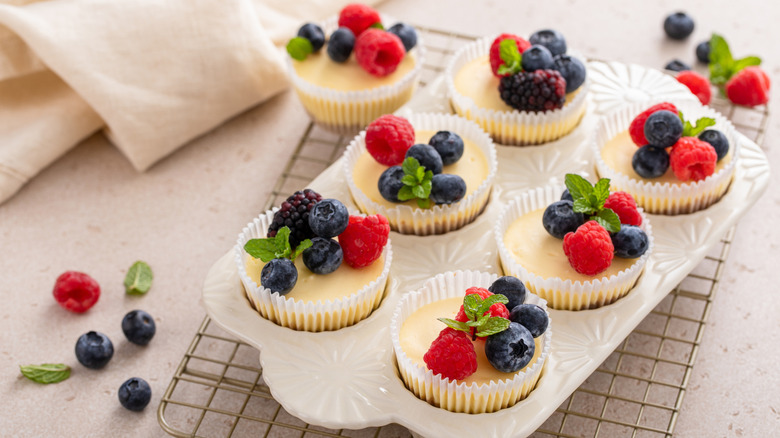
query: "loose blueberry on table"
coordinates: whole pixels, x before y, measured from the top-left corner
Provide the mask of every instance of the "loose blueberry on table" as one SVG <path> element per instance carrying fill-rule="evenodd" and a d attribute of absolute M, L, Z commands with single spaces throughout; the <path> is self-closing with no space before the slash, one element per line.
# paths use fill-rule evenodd
<path fill-rule="evenodd" d="M 128 341 L 138 345 L 147 345 L 155 335 L 156 331 L 156 324 L 150 314 L 142 310 L 133 310 L 125 315 L 122 320 L 121 327 L 124 334 Z"/>
<path fill-rule="evenodd" d="M 101 369 L 108 363 L 113 356 L 114 352 L 113 344 L 105 334 L 99 332 L 91 331 L 79 337 L 75 346 L 75 352 L 77 359 L 83 366 L 93 369 Z"/>

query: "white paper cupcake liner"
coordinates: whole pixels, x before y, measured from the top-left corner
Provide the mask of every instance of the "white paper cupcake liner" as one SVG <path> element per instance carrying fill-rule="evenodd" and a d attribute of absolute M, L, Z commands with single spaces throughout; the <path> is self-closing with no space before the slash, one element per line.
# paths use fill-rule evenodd
<path fill-rule="evenodd" d="M 310 117 L 319 125 L 329 130 L 342 134 L 353 134 L 366 126 L 372 121 L 382 115 L 392 113 L 409 100 L 414 93 L 425 59 L 425 49 L 418 33 L 418 44 L 405 56 L 415 56 L 415 67 L 395 83 L 365 90 L 344 91 L 326 88 L 311 83 L 298 76 L 290 57 L 286 56 L 290 77 L 299 98 Z M 323 31 L 328 35 L 338 28 L 338 17 L 333 17 L 321 23 Z M 396 23 L 392 18 L 382 15 L 382 23 Z"/>
<path fill-rule="evenodd" d="M 334 300 L 302 301 L 271 291 L 255 283 L 246 272 L 246 263 L 251 257 L 243 248 L 247 241 L 254 238 L 265 238 L 274 214 L 279 208 L 275 208 L 257 217 L 245 227 L 239 237 L 234 250 L 236 265 L 247 296 L 255 309 L 264 317 L 279 325 L 296 330 L 315 332 L 336 330 L 355 324 L 370 315 L 373 310 L 377 308 L 383 298 L 392 260 L 392 248 L 389 240 L 383 251 L 384 267 L 378 278 L 346 297 Z"/>
<path fill-rule="evenodd" d="M 386 216 L 393 230 L 403 234 L 428 235 L 446 233 L 460 228 L 474 221 L 484 209 L 490 197 L 497 170 L 497 162 L 495 146 L 489 136 L 475 123 L 453 115 L 428 113 L 416 113 L 408 119 L 416 130 L 429 130 L 434 131 L 449 130 L 474 143 L 485 156 L 488 164 L 488 175 L 476 189 L 459 202 L 447 205 L 435 205 L 428 209 L 424 209 L 400 204 L 390 207 L 384 206 L 372 200 L 356 186 L 353 170 L 360 156 L 366 151 L 365 140 L 365 131 L 360 132 L 351 142 L 344 153 L 344 170 L 350 192 L 358 208 L 365 214 L 380 214 Z"/>
<path fill-rule="evenodd" d="M 639 211 L 642 216 L 642 228 L 648 236 L 649 248 L 632 266 L 608 277 L 599 277 L 585 282 L 568 280 L 557 277 L 544 278 L 525 269 L 514 257 L 504 243 L 504 236 L 510 225 L 524 214 L 543 208 L 560 199 L 566 186 L 550 185 L 531 190 L 514 199 L 505 207 L 496 223 L 494 232 L 503 271 L 508 275 L 516 276 L 522 280 L 531 292 L 546 300 L 549 307 L 558 310 L 581 310 L 597 308 L 611 303 L 626 295 L 635 285 L 645 266 L 654 248 L 652 229 L 649 220 L 640 207 Z M 615 192 L 619 189 L 611 187 Z"/>
<path fill-rule="evenodd" d="M 716 111 L 695 101 L 673 102 L 685 116 L 686 120 L 694 120 L 704 116 L 714 118 L 717 124 L 711 129 L 717 129 L 724 133 L 729 142 L 731 159 L 722 169 L 700 181 L 678 184 L 652 182 L 654 180 L 639 180 L 608 167 L 601 154 L 601 150 L 612 138 L 628 129 L 632 120 L 640 113 L 657 102 L 646 102 L 629 105 L 604 116 L 596 127 L 592 142 L 598 175 L 603 178 L 610 178 L 612 188 L 632 194 L 639 206 L 649 213 L 671 215 L 691 213 L 706 208 L 720 199 L 729 188 L 740 152 L 740 143 L 736 137 L 734 128 L 730 121 Z"/>
<path fill-rule="evenodd" d="M 444 299 L 463 296 L 469 287 L 481 287 L 488 288 L 498 277 L 498 275 L 475 271 L 450 271 L 436 276 L 428 280 L 421 289 L 407 293 L 402 297 L 393 314 L 390 328 L 394 352 L 400 374 L 407 388 L 419 398 L 433 405 L 450 411 L 464 413 L 487 413 L 511 406 L 523 399 L 533 390 L 542 373 L 550 352 L 552 333 L 552 321 L 543 335 L 541 355 L 526 370 L 515 374 L 510 378 L 483 384 L 459 382 L 455 380 L 442 378 L 440 374 L 435 375 L 423 365 L 416 364 L 402 350 L 400 342 L 400 331 L 404 322 L 410 315 L 423 306 Z M 525 302 L 538 305 L 546 310 L 546 301 L 529 293 Z"/>
<path fill-rule="evenodd" d="M 472 99 L 459 93 L 455 86 L 455 76 L 464 65 L 477 58 L 489 55 L 490 46 L 497 36 L 497 35 L 480 39 L 461 48 L 452 58 L 445 71 L 446 83 L 451 104 L 457 114 L 474 121 L 490 134 L 496 143 L 504 145 L 530 145 L 546 143 L 560 138 L 571 132 L 580 123 L 585 111 L 590 79 L 586 78 L 585 82 L 579 89 L 575 97 L 562 108 L 547 112 L 503 111 L 478 107 Z"/>

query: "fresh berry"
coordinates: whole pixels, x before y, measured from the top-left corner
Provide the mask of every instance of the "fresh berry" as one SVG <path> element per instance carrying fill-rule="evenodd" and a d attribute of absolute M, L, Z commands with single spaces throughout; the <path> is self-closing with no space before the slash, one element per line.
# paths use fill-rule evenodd
<path fill-rule="evenodd" d="M 678 113 L 674 113 L 666 110 L 661 110 L 650 115 L 644 125 L 644 134 L 649 144 L 660 147 L 669 147 L 675 144 L 679 140 L 682 135 L 683 129 L 683 124 Z"/>
<path fill-rule="evenodd" d="M 533 304 L 521 304 L 513 308 L 509 317 L 510 321 L 517 323 L 527 328 L 533 337 L 536 338 L 540 336 L 546 331 L 549 324 L 549 318 L 544 309 L 537 305 Z"/>
<path fill-rule="evenodd" d="M 516 35 L 506 33 L 498 36 L 492 43 L 489 52 L 489 57 L 492 71 L 494 76 L 498 77 L 502 77 L 510 75 L 510 73 L 500 74 L 498 72 L 499 67 L 506 64 L 501 58 L 500 55 L 500 44 L 503 40 L 510 39 L 515 41 L 519 52 L 522 54 L 525 50 L 531 46 L 529 42 L 522 38 Z"/>
<path fill-rule="evenodd" d="M 440 155 L 434 147 L 426 144 L 416 144 L 407 150 L 405 157 L 413 157 L 424 167 L 428 170 L 432 171 L 434 175 L 442 173 L 443 167 L 443 161 Z"/>
<path fill-rule="evenodd" d="M 466 183 L 460 176 L 453 174 L 439 174 L 433 176 L 430 198 L 435 204 L 451 204 L 460 201 L 466 195 Z"/>
<path fill-rule="evenodd" d="M 147 345 L 155 335 L 156 331 L 156 324 L 150 314 L 142 310 L 132 310 L 123 317 L 121 325 L 122 330 L 128 341 L 138 345 Z"/>
<path fill-rule="evenodd" d="M 298 274 L 297 269 L 291 260 L 284 258 L 277 258 L 270 261 L 264 265 L 261 271 L 261 285 L 271 291 L 284 295 L 290 292 L 297 282 Z"/>
<path fill-rule="evenodd" d="M 314 234 L 309 225 L 309 214 L 315 204 L 322 199 L 321 195 L 310 189 L 306 189 L 303 191 L 297 191 L 286 199 L 281 205 L 280 209 L 275 213 L 272 221 L 268 229 L 267 237 L 275 237 L 279 229 L 287 226 L 291 232 L 289 240 L 292 248 L 296 248 L 301 241 L 314 237 Z"/>
<path fill-rule="evenodd" d="M 579 273 L 592 276 L 599 274 L 605 270 L 610 266 L 614 256 L 614 248 L 608 231 L 595 221 L 591 220 L 579 227 L 575 232 L 567 234 L 563 240 L 563 248 L 571 266 Z"/>
<path fill-rule="evenodd" d="M 392 33 L 399 37 L 403 44 L 406 52 L 408 52 L 417 45 L 417 34 L 415 28 L 405 23 L 397 23 L 389 28 L 388 32 Z"/>
<path fill-rule="evenodd" d="M 643 178 L 651 179 L 659 177 L 665 174 L 669 166 L 669 155 L 665 148 L 653 146 L 648 144 L 636 150 L 632 159 L 632 166 L 635 172 Z"/>
<path fill-rule="evenodd" d="M 696 56 L 699 62 L 706 64 L 709 64 L 710 60 L 710 54 L 711 50 L 710 41 L 708 40 L 702 42 L 697 45 L 696 50 Z"/>
<path fill-rule="evenodd" d="M 381 22 L 379 13 L 375 10 L 365 4 L 347 4 L 340 12 L 338 22 L 339 27 L 344 27 L 350 29 L 355 36 L 359 36 L 364 31 L 368 29 L 373 25 Z"/>
<path fill-rule="evenodd" d="M 401 179 L 405 176 L 402 166 L 391 166 L 382 173 L 378 181 L 378 190 L 383 198 L 391 202 L 401 202 L 398 198 L 398 194 L 400 190 L 404 185 Z"/>
<path fill-rule="evenodd" d="M 99 332 L 91 331 L 80 336 L 77 341 L 75 347 L 75 353 L 78 360 L 83 366 L 93 369 L 98 369 L 102 368 L 109 362 L 113 355 L 114 351 L 113 345 L 109 338 L 104 334 Z"/>
<path fill-rule="evenodd" d="M 317 202 L 311 210 L 308 217 L 309 225 L 314 234 L 323 238 L 330 238 L 341 234 L 348 224 L 349 213 L 345 205 L 340 201 L 336 199 L 323 199 L 319 202 Z"/>
<path fill-rule="evenodd" d="M 439 374 L 442 378 L 456 380 L 462 380 L 473 374 L 477 368 L 477 356 L 473 343 L 465 332 L 457 330 L 447 327 L 441 331 L 437 338 L 433 341 L 428 351 L 424 354 L 423 359 L 426 365 L 435 375 Z"/>
<path fill-rule="evenodd" d="M 638 226 L 642 224 L 642 217 L 639 212 L 634 198 L 629 193 L 622 191 L 617 191 L 610 194 L 604 204 L 604 208 L 609 208 L 618 215 L 622 224 L 626 224 Z"/>
<path fill-rule="evenodd" d="M 529 72 L 537 70 L 552 69 L 554 62 L 552 53 L 545 47 L 541 45 L 533 45 L 522 53 L 522 57 L 521 64 L 524 71 Z"/>
<path fill-rule="evenodd" d="M 571 201 L 573 204 L 573 197 L 570 193 L 568 189 L 569 188 L 565 189 L 561 196 L 560 200 L 565 201 Z"/>
<path fill-rule="evenodd" d="M 721 131 L 713 129 L 707 129 L 697 136 L 699 139 L 708 143 L 715 149 L 717 156 L 717 160 L 719 161 L 727 155 L 729 148 L 729 143 L 727 137 Z"/>
<path fill-rule="evenodd" d="M 562 75 L 566 82 L 566 93 L 570 93 L 576 90 L 585 82 L 586 76 L 586 69 L 582 62 L 578 59 L 564 54 L 555 56 L 552 69 L 558 71 Z"/>
<path fill-rule="evenodd" d="M 142 411 L 148 404 L 150 402 L 152 393 L 149 385 L 144 379 L 133 377 L 122 383 L 118 391 L 118 398 L 122 406 L 127 409 L 133 411 Z"/>
<path fill-rule="evenodd" d="M 684 12 L 677 12 L 666 17 L 666 18 L 663 24 L 664 30 L 668 37 L 677 40 L 682 40 L 688 37 L 693 32 L 694 26 L 694 20 Z"/>
<path fill-rule="evenodd" d="M 674 59 L 667 63 L 664 68 L 667 70 L 678 72 L 687 71 L 691 70 L 691 67 L 687 64 L 683 62 L 678 59 Z"/>
<path fill-rule="evenodd" d="M 305 23 L 298 31 L 297 36 L 302 37 L 306 39 L 311 43 L 313 48 L 313 52 L 318 52 L 323 46 L 325 42 L 325 36 L 323 30 L 317 24 L 311 23 Z"/>
<path fill-rule="evenodd" d="M 493 317 L 498 317 L 509 318 L 509 311 L 505 305 L 501 303 L 495 303 L 483 315 L 488 314 Z M 486 289 L 478 287 L 471 287 L 466 290 L 465 295 L 477 294 L 484 300 L 494 294 Z M 468 322 L 469 319 L 465 312 L 463 304 L 461 306 L 455 318 L 456 321 L 464 322 Z M 474 340 L 476 329 L 472 327 L 470 333 L 470 337 Z M 484 340 L 484 337 L 478 338 Z"/>
<path fill-rule="evenodd" d="M 494 281 L 488 289 L 491 293 L 504 295 L 510 301 L 504 306 L 509 310 L 519 305 L 524 303 L 527 294 L 527 290 L 523 282 L 516 277 L 510 276 L 503 276 Z"/>
<path fill-rule="evenodd" d="M 383 250 L 388 240 L 390 228 L 387 218 L 381 215 L 373 215 L 369 216 L 350 216 L 348 225 L 344 232 L 339 235 L 339 242 L 342 248 L 344 261 L 350 266 L 354 268 L 362 268 L 370 265 L 381 256 Z"/>
<path fill-rule="evenodd" d="M 702 104 L 706 105 L 710 102 L 712 95 L 711 85 L 708 79 L 704 76 L 694 71 L 683 71 L 676 76 L 677 80 L 688 88 L 699 100 Z"/>
<path fill-rule="evenodd" d="M 303 251 L 302 258 L 304 265 L 313 273 L 322 275 L 329 274 L 337 270 L 341 265 L 343 258 L 343 253 L 340 244 L 333 239 L 318 237 L 312 238 L 312 246 Z"/>
<path fill-rule="evenodd" d="M 411 124 L 407 119 L 388 114 L 380 117 L 371 122 L 366 129 L 365 140 L 367 150 L 374 159 L 381 164 L 388 166 L 400 165 L 404 160 L 406 152 L 415 143 L 415 136 L 414 129 Z"/>
<path fill-rule="evenodd" d="M 66 271 L 57 278 L 53 290 L 53 296 L 60 306 L 72 312 L 81 313 L 85 312 L 93 306 L 98 300 L 100 296 L 100 286 L 94 279 L 85 273 L 74 271 Z"/>
<path fill-rule="evenodd" d="M 769 99 L 770 79 L 762 69 L 754 66 L 745 68 L 732 77 L 725 85 L 725 89 L 726 95 L 730 101 L 738 105 L 753 106 L 761 105 L 767 103 Z"/>
<path fill-rule="evenodd" d="M 631 123 L 629 129 L 629 133 L 634 143 L 639 147 L 646 145 L 649 143 L 646 138 L 644 132 L 644 126 L 647 119 L 651 114 L 661 110 L 667 110 L 677 114 L 679 110 L 672 103 L 664 102 L 652 106 L 635 117 Z"/>
<path fill-rule="evenodd" d="M 585 223 L 585 216 L 581 213 L 574 212 L 573 207 L 573 201 L 561 200 L 550 204 L 545 210 L 542 218 L 543 226 L 548 233 L 555 238 L 562 239 L 567 233 L 576 231 L 579 226 Z"/>
<path fill-rule="evenodd" d="M 547 111 L 562 108 L 565 102 L 566 84 L 565 80 L 559 72 L 552 70 L 539 70 L 532 72 L 521 72 L 501 79 L 499 89 L 501 99 L 509 106 L 521 111 Z"/>
<path fill-rule="evenodd" d="M 351 55 L 356 42 L 356 38 L 351 30 L 345 27 L 341 27 L 332 33 L 328 42 L 327 53 L 333 62 L 342 63 L 347 61 Z"/>
<path fill-rule="evenodd" d="M 637 226 L 622 224 L 620 231 L 611 235 L 612 241 L 615 251 L 615 255 L 622 258 L 636 258 L 640 257 L 646 252 L 649 247 L 649 240 L 645 232 Z"/>
<path fill-rule="evenodd" d="M 363 69 L 372 75 L 379 77 L 387 76 L 395 71 L 405 55 L 405 50 L 402 41 L 398 36 L 380 29 L 368 29 L 357 37 L 354 49 L 357 62 Z"/>
<path fill-rule="evenodd" d="M 670 154 L 670 165 L 676 177 L 682 181 L 698 181 L 706 178 L 714 173 L 717 162 L 717 154 L 711 145 L 695 137 L 683 137 L 673 147 Z"/>
<path fill-rule="evenodd" d="M 462 139 L 459 135 L 449 131 L 438 131 L 429 141 L 429 145 L 433 146 L 440 156 L 444 165 L 448 165 L 453 164 L 459 160 L 462 156 L 464 151 L 464 143 Z"/>
<path fill-rule="evenodd" d="M 535 345 L 533 337 L 528 329 L 518 323 L 510 322 L 509 328 L 498 333 L 488 336 L 485 346 L 485 353 L 488 360 L 493 367 L 501 372 L 512 373 L 520 370 L 530 363 L 535 353 Z"/>
<path fill-rule="evenodd" d="M 536 32 L 530 36 L 529 41 L 531 45 L 540 45 L 545 47 L 554 55 L 561 55 L 566 53 L 567 47 L 565 39 L 561 33 L 555 30 L 549 29 L 545 29 Z"/>

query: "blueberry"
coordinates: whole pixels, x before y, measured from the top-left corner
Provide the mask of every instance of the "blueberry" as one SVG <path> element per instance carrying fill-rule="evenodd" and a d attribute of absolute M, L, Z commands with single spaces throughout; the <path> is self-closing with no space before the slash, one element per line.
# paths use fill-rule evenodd
<path fill-rule="evenodd" d="M 466 183 L 460 176 L 453 174 L 439 174 L 433 176 L 430 198 L 435 204 L 450 204 L 460 200 L 466 195 Z"/>
<path fill-rule="evenodd" d="M 533 304 L 522 304 L 513 308 L 509 317 L 510 321 L 517 323 L 528 329 L 534 338 L 541 336 L 547 329 L 549 322 L 549 318 L 544 310 L 540 306 Z"/>
<path fill-rule="evenodd" d="M 151 389 L 149 385 L 144 379 L 133 377 L 124 382 L 119 388 L 118 393 L 118 398 L 122 406 L 127 409 L 136 412 L 141 411 L 147 406 L 151 399 Z"/>
<path fill-rule="evenodd" d="M 650 179 L 659 177 L 665 174 L 669 166 L 670 160 L 669 155 L 664 148 L 658 147 L 651 145 L 646 145 L 637 149 L 632 158 L 632 167 L 639 176 Z"/>
<path fill-rule="evenodd" d="M 693 31 L 694 27 L 694 20 L 684 12 L 677 12 L 666 17 L 663 26 L 667 36 L 673 39 L 680 40 L 687 38 Z"/>
<path fill-rule="evenodd" d="M 406 153 L 405 158 L 411 157 L 415 158 L 418 162 L 428 170 L 432 171 L 434 175 L 442 173 L 443 167 L 443 161 L 440 155 L 433 146 L 422 144 L 415 144 L 408 149 Z"/>
<path fill-rule="evenodd" d="M 612 241 L 615 251 L 615 255 L 622 258 L 637 258 L 642 256 L 647 250 L 649 246 L 649 241 L 645 232 L 640 228 L 636 226 L 621 224 L 621 228 L 619 232 L 611 234 Z"/>
<path fill-rule="evenodd" d="M 541 45 L 533 45 L 522 53 L 522 57 L 521 64 L 524 71 L 530 72 L 541 69 L 548 69 L 552 68 L 554 63 L 552 54 L 547 48 Z"/>
<path fill-rule="evenodd" d="M 314 52 L 318 52 L 323 46 L 325 42 L 325 36 L 323 31 L 317 24 L 311 23 L 305 23 L 298 31 L 297 36 L 302 37 L 308 40 L 312 45 Z"/>
<path fill-rule="evenodd" d="M 284 258 L 278 258 L 272 260 L 265 265 L 261 272 L 261 285 L 273 292 L 277 292 L 282 295 L 287 294 L 295 285 L 297 281 L 298 275 L 297 269 L 291 260 Z"/>
<path fill-rule="evenodd" d="M 342 63 L 348 60 L 353 50 L 356 39 L 352 31 L 349 28 L 341 27 L 332 33 L 328 42 L 327 52 L 330 58 L 335 62 Z"/>
<path fill-rule="evenodd" d="M 154 336 L 156 332 L 156 325 L 153 318 L 146 312 L 142 310 L 133 310 L 125 315 L 121 324 L 122 330 L 126 338 L 131 342 L 138 345 L 147 345 Z"/>
<path fill-rule="evenodd" d="M 516 372 L 529 364 L 535 352 L 535 345 L 533 337 L 529 330 L 525 327 L 515 322 L 510 322 L 509 328 L 499 333 L 488 336 L 485 345 L 485 353 L 488 360 L 494 368 L 502 372 Z"/>
<path fill-rule="evenodd" d="M 91 331 L 84 334 L 79 337 L 75 346 L 75 353 L 78 360 L 83 366 L 93 369 L 98 369 L 102 368 L 109 362 L 113 355 L 114 351 L 113 345 L 109 338 L 104 334 L 99 332 Z"/>
<path fill-rule="evenodd" d="M 725 135 L 720 131 L 713 129 L 708 129 L 699 134 L 699 139 L 712 145 L 716 152 L 718 162 L 727 155 L 729 148 L 729 142 Z"/>
<path fill-rule="evenodd" d="M 458 135 L 449 131 L 438 131 L 429 141 L 429 145 L 434 147 L 441 157 L 444 165 L 448 165 L 453 164 L 459 160 L 462 156 L 464 151 L 464 143 L 461 137 Z"/>
<path fill-rule="evenodd" d="M 544 211 L 542 220 L 544 227 L 550 235 L 561 240 L 569 232 L 574 232 L 581 225 L 585 223 L 585 216 L 581 213 L 574 212 L 573 207 L 573 201 L 561 200 L 550 204 Z"/>
<path fill-rule="evenodd" d="M 529 41 L 532 45 L 541 45 L 545 47 L 554 55 L 560 55 L 566 53 L 567 47 L 565 39 L 561 33 L 555 30 L 549 29 L 545 29 L 536 32 L 530 36 Z"/>
<path fill-rule="evenodd" d="M 661 110 L 650 115 L 647 119 L 644 125 L 644 133 L 648 143 L 654 146 L 666 148 L 672 146 L 681 138 L 683 130 L 683 124 L 678 114 L 665 110 Z"/>
<path fill-rule="evenodd" d="M 404 185 L 401 180 L 405 174 L 403 170 L 402 166 L 392 166 L 385 170 L 380 176 L 378 183 L 378 190 L 383 198 L 391 202 L 401 202 L 398 198 L 398 194 L 400 190 Z"/>
<path fill-rule="evenodd" d="M 711 49 L 709 41 L 703 41 L 697 45 L 696 50 L 696 56 L 699 62 L 706 64 L 709 64 L 710 60 L 710 53 Z"/>
<path fill-rule="evenodd" d="M 585 81 L 586 75 L 586 68 L 579 59 L 564 54 L 555 56 L 554 60 L 553 69 L 559 71 L 566 81 L 566 93 L 572 92 L 579 88 Z"/>
<path fill-rule="evenodd" d="M 507 297 L 509 301 L 506 305 L 507 309 L 512 309 L 524 302 L 527 294 L 526 288 L 522 281 L 516 277 L 510 276 L 505 276 L 499 278 L 492 283 L 488 290 L 495 294 L 501 294 Z"/>
<path fill-rule="evenodd" d="M 334 240 L 315 236 L 312 240 L 312 246 L 303 251 L 302 256 L 303 262 L 308 269 L 316 274 L 322 275 L 331 273 L 337 270 L 341 264 L 343 259 L 343 252 L 339 243 Z"/>
<path fill-rule="evenodd" d="M 691 67 L 687 64 L 683 62 L 678 59 L 674 59 L 666 64 L 664 68 L 667 70 L 678 72 L 684 71 L 691 70 Z"/>
<path fill-rule="evenodd" d="M 405 23 L 399 22 L 389 28 L 387 31 L 398 36 L 401 40 L 407 53 L 408 52 L 417 45 L 417 34 L 415 28 Z"/>
<path fill-rule="evenodd" d="M 334 199 L 323 199 L 314 205 L 309 214 L 308 221 L 310 228 L 317 236 L 325 238 L 335 237 L 343 232 L 347 227 L 349 220 L 349 212 L 341 201 Z"/>
<path fill-rule="evenodd" d="M 573 204 L 573 198 L 568 189 L 568 188 L 563 191 L 560 201 L 561 200 L 571 201 Z"/>

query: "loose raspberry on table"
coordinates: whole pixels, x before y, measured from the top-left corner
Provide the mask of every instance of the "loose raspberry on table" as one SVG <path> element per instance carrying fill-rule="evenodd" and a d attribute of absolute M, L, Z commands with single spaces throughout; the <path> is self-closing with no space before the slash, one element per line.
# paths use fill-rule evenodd
<path fill-rule="evenodd" d="M 341 245 L 343 254 L 343 261 L 353 268 L 362 268 L 370 265 L 381 256 L 383 250 L 388 240 L 390 229 L 388 221 L 386 217 L 377 214 L 369 216 L 350 216 L 348 226 L 338 237 L 339 244 Z"/>
<path fill-rule="evenodd" d="M 403 59 L 406 52 L 402 41 L 398 36 L 380 29 L 368 29 L 362 33 L 357 38 L 354 49 L 356 60 L 361 67 L 370 74 L 379 77 L 387 76 L 395 71 Z"/>
<path fill-rule="evenodd" d="M 739 72 L 728 81 L 725 86 L 726 95 L 730 101 L 738 105 L 753 106 L 761 105 L 767 103 L 769 99 L 770 80 L 766 73 L 759 67 L 754 66 L 745 68 Z"/>
<path fill-rule="evenodd" d="M 400 165 L 404 160 L 407 151 L 415 142 L 415 134 L 413 126 L 407 119 L 388 114 L 382 116 L 371 122 L 366 129 L 365 141 L 367 150 L 372 157 L 381 164 L 389 166 Z"/>
<path fill-rule="evenodd" d="M 710 102 L 712 95 L 711 85 L 708 79 L 704 76 L 692 70 L 688 70 L 679 73 L 676 78 L 679 82 L 686 86 L 699 100 L 702 104 L 706 105 Z"/>
<path fill-rule="evenodd" d="M 505 33 L 498 36 L 491 45 L 489 53 L 491 68 L 493 75 L 500 78 L 512 74 L 510 73 L 506 73 L 502 75 L 498 74 L 498 70 L 501 65 L 505 65 L 505 63 L 500 56 L 500 43 L 507 38 L 516 41 L 518 50 L 521 54 L 532 45 L 526 40 L 514 34 Z"/>
<path fill-rule="evenodd" d="M 531 111 L 536 112 L 553 110 L 564 107 L 566 83 L 564 77 L 556 70 L 536 70 L 532 72 L 522 72 L 509 76 L 501 78 L 499 86 L 500 97 L 509 106 L 520 111 Z"/>
<path fill-rule="evenodd" d="M 609 232 L 602 226 L 595 221 L 589 221 L 579 227 L 575 232 L 568 233 L 564 238 L 563 248 L 571 266 L 579 273 L 592 276 L 596 275 L 604 271 L 610 266 L 614 256 L 614 247 Z"/>
<path fill-rule="evenodd" d="M 85 273 L 74 271 L 66 271 L 57 278 L 53 290 L 53 295 L 56 301 L 65 309 L 76 313 L 81 313 L 85 312 L 93 306 L 98 300 L 100 296 L 100 286 L 92 277 Z"/>
<path fill-rule="evenodd" d="M 303 191 L 297 191 L 286 199 L 281 205 L 279 210 L 275 213 L 267 232 L 267 237 L 275 237 L 279 229 L 287 226 L 290 230 L 290 244 L 293 249 L 297 247 L 300 242 L 315 236 L 309 225 L 309 214 L 313 207 L 317 203 L 322 199 L 321 195 L 310 189 L 306 189 Z"/>
<path fill-rule="evenodd" d="M 473 374 L 477 368 L 477 355 L 473 344 L 465 332 L 457 330 L 447 327 L 441 331 L 437 338 L 433 341 L 428 351 L 424 354 L 423 359 L 429 369 L 435 374 L 439 374 L 444 378 L 458 380 L 462 380 Z"/>
<path fill-rule="evenodd" d="M 348 4 L 341 10 L 338 21 L 338 27 L 347 27 L 353 32 L 356 37 L 360 35 L 364 31 L 370 28 L 373 24 L 380 23 L 381 19 L 378 12 L 369 6 L 362 4 Z"/>
<path fill-rule="evenodd" d="M 648 143 L 644 133 L 644 126 L 646 121 L 649 116 L 658 111 L 667 110 L 677 114 L 679 111 L 674 104 L 668 102 L 664 102 L 652 106 L 638 115 L 631 123 L 629 127 L 629 133 L 633 142 L 639 147 L 647 145 Z"/>
<path fill-rule="evenodd" d="M 621 224 L 624 224 L 638 226 L 642 224 L 642 217 L 639 212 L 634 198 L 629 193 L 622 191 L 618 191 L 610 194 L 605 202 L 604 207 L 612 210 L 617 214 L 620 219 Z"/>
<path fill-rule="evenodd" d="M 670 165 L 676 177 L 682 181 L 698 181 L 706 178 L 714 173 L 717 162 L 717 154 L 714 148 L 710 144 L 695 137 L 682 137 L 672 148 L 670 155 Z"/>

